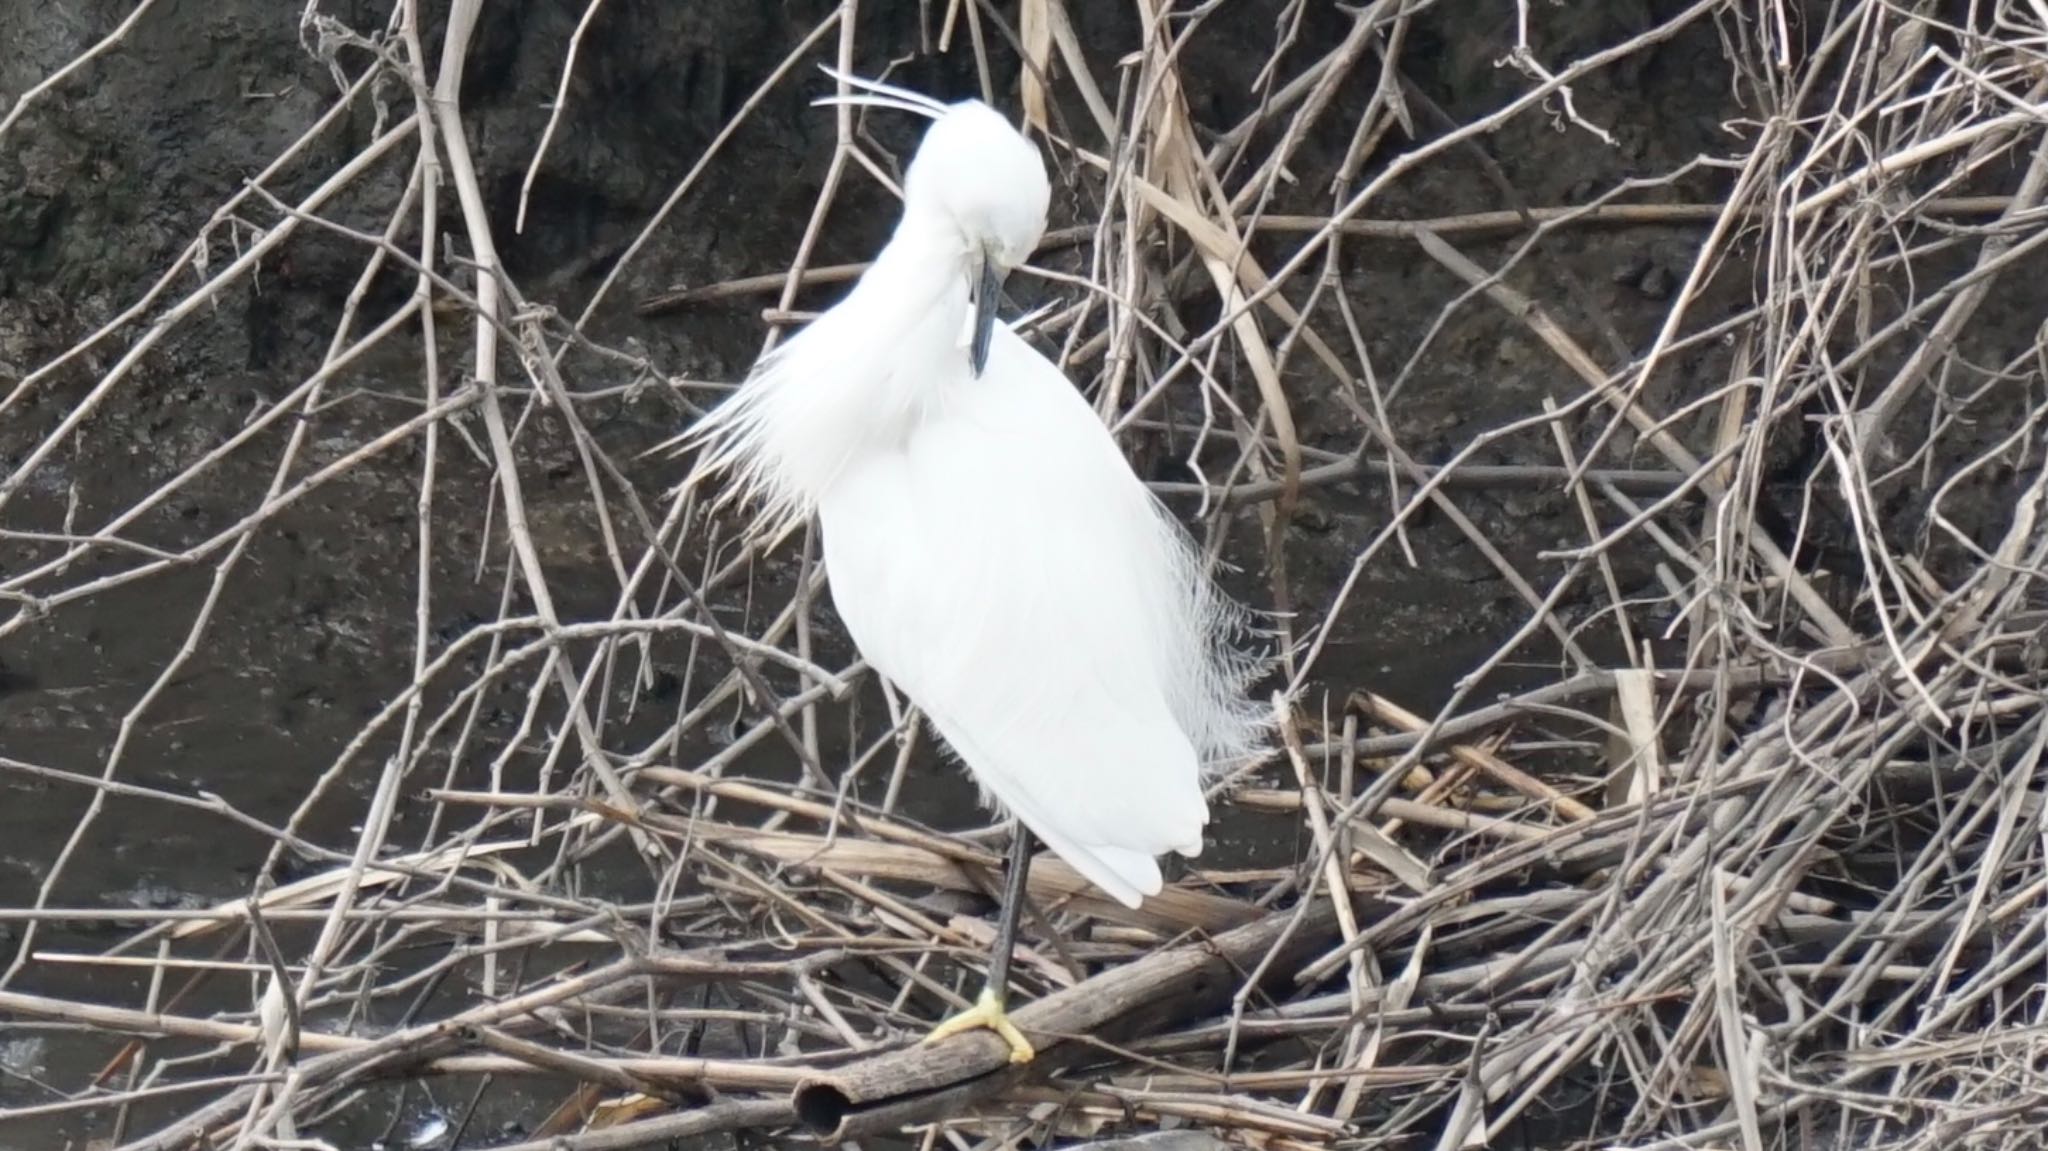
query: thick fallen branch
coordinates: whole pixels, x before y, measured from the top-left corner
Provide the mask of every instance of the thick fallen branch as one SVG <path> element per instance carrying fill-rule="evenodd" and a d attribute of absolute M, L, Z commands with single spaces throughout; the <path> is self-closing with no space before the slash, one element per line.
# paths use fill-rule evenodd
<path fill-rule="evenodd" d="M 1135 1037 L 1190 1024 L 1226 1006 L 1241 987 L 1244 975 L 1272 953 L 1264 975 L 1276 986 L 1290 981 L 1298 965 L 1338 938 L 1334 905 L 1321 903 L 1290 932 L 1293 915 L 1279 912 L 1214 938 L 1157 952 L 1012 1011 L 1012 1019 L 1038 1047 L 1038 1059 L 1022 1068 L 1009 1064 L 1007 1045 L 991 1033 L 973 1031 L 939 1043 L 895 1051 L 820 1074 L 796 1087 L 790 1100 L 803 1123 L 832 1142 L 862 1134 L 889 1130 L 998 1093 L 1006 1086 L 1084 1061 L 1094 1052 L 1084 1039 Z"/>

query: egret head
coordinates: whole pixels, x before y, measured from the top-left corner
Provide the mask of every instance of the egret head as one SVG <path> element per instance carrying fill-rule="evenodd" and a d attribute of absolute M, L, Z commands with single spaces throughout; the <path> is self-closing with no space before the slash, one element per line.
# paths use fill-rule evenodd
<path fill-rule="evenodd" d="M 905 183 L 906 212 L 921 212 L 957 228 L 970 263 L 970 282 L 975 318 L 969 360 L 977 377 L 986 363 L 1001 284 L 1010 270 L 1027 259 L 1042 238 L 1051 192 L 1040 151 L 994 110 L 977 100 L 952 104 L 933 120 L 908 170 Z"/>

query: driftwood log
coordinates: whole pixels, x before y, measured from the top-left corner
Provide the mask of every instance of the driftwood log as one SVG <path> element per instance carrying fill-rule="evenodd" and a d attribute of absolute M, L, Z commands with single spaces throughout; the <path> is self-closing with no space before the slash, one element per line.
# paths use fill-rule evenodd
<path fill-rule="evenodd" d="M 1006 1045 L 993 1034 L 973 1031 L 938 1044 L 913 1046 L 836 1068 L 800 1083 L 790 1097 L 798 1119 L 830 1142 L 889 1129 L 985 1098 L 1010 1084 L 1084 1061 L 1091 1050 L 1085 1038 L 1128 1039 L 1196 1020 L 1227 1006 L 1249 973 L 1272 953 L 1263 978 L 1290 986 L 1297 969 L 1332 945 L 1338 934 L 1334 906 L 1326 901 L 1299 917 L 1282 911 L 1212 938 L 1162 950 L 1021 1007 L 1011 1017 L 1039 1049 L 1036 1061 L 1013 1068 Z"/>

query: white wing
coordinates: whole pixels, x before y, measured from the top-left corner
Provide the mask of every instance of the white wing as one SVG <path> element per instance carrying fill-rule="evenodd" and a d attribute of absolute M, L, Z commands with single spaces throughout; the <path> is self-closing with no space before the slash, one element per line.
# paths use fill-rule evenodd
<path fill-rule="evenodd" d="M 1102 423 L 1056 368 L 1005 327 L 998 327 L 985 374 L 936 388 L 898 450 L 863 453 L 840 473 L 820 504 L 826 565 L 834 603 L 866 659 L 912 697 L 985 788 L 1089 880 L 1131 907 L 1163 885 L 1154 857 L 1169 850 L 1196 855 L 1208 814 L 1201 788 L 1203 755 L 1230 740 L 1241 715 L 1208 715 L 1225 674 L 1211 651 L 1208 591 L 1171 523 L 1131 471 Z"/>

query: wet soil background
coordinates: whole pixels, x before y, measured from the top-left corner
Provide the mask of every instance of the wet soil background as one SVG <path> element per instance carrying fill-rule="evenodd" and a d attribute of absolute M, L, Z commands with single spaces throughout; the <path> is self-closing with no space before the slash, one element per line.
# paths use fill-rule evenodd
<path fill-rule="evenodd" d="M 129 305 L 229 196 L 328 109 L 336 86 L 291 6 L 268 0 L 161 0 L 121 46 L 46 97 L 0 141 L 0 392 Z M 565 123 L 539 172 L 523 232 L 510 225 L 583 3 L 488 5 L 468 67 L 464 104 L 508 270 L 529 298 L 574 315 L 720 127 L 829 4 L 612 2 L 584 34 Z M 192 660 L 134 728 L 122 778 L 181 793 L 214 792 L 261 819 L 282 818 L 315 772 L 409 679 L 419 449 L 407 444 L 314 493 L 260 532 Z M 101 523 L 188 466 L 316 368 L 364 253 L 336 237 L 305 233 L 165 342 L 11 504 L 1 525 L 22 532 Z M 807 105 L 824 83 L 811 73 L 773 92 L 614 291 L 591 334 L 678 379 L 735 381 L 761 348 L 763 297 L 642 318 L 629 305 L 648 294 L 786 267 L 817 196 L 833 142 L 831 116 Z M 1617 135 L 1612 148 L 1537 113 L 1514 119 L 1481 143 L 1396 183 L 1371 214 L 1410 219 L 1509 207 L 1497 176 L 1528 206 L 1562 205 L 1735 148 L 1735 105 L 1720 41 L 1704 24 L 1577 85 L 1577 109 Z M 0 643 L 0 756 L 97 775 L 127 713 L 184 641 L 212 573 L 202 564 L 65 606 Z M 1346 607 L 1316 678 L 1333 695 L 1367 687 L 1426 713 L 1527 619 L 1527 608 L 1475 549 L 1438 517 L 1423 515 L 1410 537 L 1418 562 L 1375 561 Z M 1515 318 L 1479 303 L 1455 312 L 1388 407 L 1395 433 L 1417 459 L 1443 460 L 1481 433 L 1577 395 L 1581 387 Z M 248 894 L 267 845 L 257 837 L 156 804 L 114 800 L 51 902 L 62 906 L 200 906 Z M 1613 364 L 1649 345 L 1702 237 L 1697 226 L 1565 229 L 1513 281 Z M 543 412 L 519 440 L 537 543 L 567 620 L 608 615 L 616 591 L 583 475 L 560 423 Z M 1484 115 L 1527 85 L 1498 62 L 1513 40 L 1513 5 L 1443 4 L 1417 24 L 1402 58 L 1406 77 L 1455 120 Z M 1342 279 L 1377 365 L 1403 365 L 1462 285 L 1409 243 L 1347 244 Z M 447 639 L 498 614 L 504 555 L 484 536 L 488 468 L 450 441 L 437 523 L 435 629 Z M 1321 621 L 1360 547 L 1388 520 L 1387 490 L 1367 481 L 1316 489 L 1288 532 L 1290 596 L 1308 624 Z M 1277 2 L 1223 4 L 1188 49 L 1191 109 L 1206 130 L 1232 125 L 1256 107 L 1252 88 L 1286 12 Z M 0 108 L 111 30 L 133 6 L 125 0 L 0 0 Z M 0 773 L 0 907 L 27 906 L 89 797 L 81 789 Z M 638 453 L 673 433 L 713 391 L 653 386 L 591 402 L 584 418 L 653 504 L 678 474 L 677 462 Z M 1583 542 L 1577 510 L 1556 491 L 1527 485 L 1459 494 L 1460 507 L 1540 587 L 1559 569 L 1537 553 Z M 135 534 L 160 546 L 187 546 L 235 522 L 270 481 L 275 450 L 233 456 L 148 518 Z M 864 5 L 859 70 L 910 57 L 898 80 L 946 97 L 975 91 L 972 58 L 923 56 L 925 4 Z M 387 424 L 417 392 L 412 352 L 372 356 L 314 427 L 316 463 Z M 1542 6 L 1542 55 L 1562 63 L 1627 37 L 1680 6 L 1641 2 Z M 1361 68 L 1299 158 L 1278 210 L 1328 211 L 1323 180 L 1343 154 L 1377 69 Z M 0 1041 L 0 1106 L 49 1098 L 39 1081 L 76 1083 L 105 1051 L 21 1038 Z M 0 429 L 0 467 L 14 469 L 109 364 L 100 354 L 61 372 Z M 821 238 L 817 263 L 864 259 L 886 236 L 894 215 L 881 191 L 856 178 Z M 1322 380 L 1304 367 L 1290 383 L 1304 443 L 1348 453 L 1362 433 Z M 1653 383 L 1649 406 L 1667 412 L 1728 377 L 1726 348 L 1681 355 Z M 943 827 L 981 823 L 959 773 L 934 766 L 918 776 L 913 811 Z M 1102 77 L 1136 40 L 1124 5 L 1070 4 Z M 1296 836 L 1270 821 L 1220 825 L 1219 859 L 1288 856 Z M 2041 310 L 2027 291 L 1989 300 L 1975 332 L 2023 346 Z M 409 108 L 407 94 L 381 91 L 312 148 L 337 160 L 380 129 L 378 104 Z M 1267 605 L 1254 516 L 1240 512 L 1231 536 L 1240 592 Z M 403 175 L 383 170 L 332 212 L 355 227 L 375 227 Z M 141 981 L 42 974 L 23 987 L 135 1003 Z M 1304 7 L 1295 58 L 1318 55 L 1350 22 L 1333 4 Z M 1555 464 L 1548 430 L 1494 442 L 1476 462 Z M 314 837 L 345 846 L 372 779 L 367 765 Z M 1749 304 L 1748 278 L 1725 274 L 1693 312 L 1700 324 Z M 1650 194 L 1668 201 L 1718 201 L 1725 175 L 1703 169 Z M 570 361 L 579 390 L 623 389 L 629 370 L 592 356 Z M 0 1147 L 55 1147 L 103 1132 L 69 1127 L 0 1133 Z M 1549 679 L 1559 663 L 1533 648 L 1486 690 Z M 411 277 L 394 273 L 372 290 L 360 329 L 400 306 Z M 361 30 L 382 26 L 383 6 L 329 1 L 320 11 Z M 1624 594 L 1658 594 L 1645 556 L 1617 554 Z M 40 937 L 53 950 L 95 950 L 116 934 L 79 930 Z M 0 542 L 0 570 L 19 570 L 49 553 L 22 539 Z M 486 711 L 485 726 L 509 732 L 523 702 L 511 692 Z M 872 130 L 907 157 L 915 128 L 877 117 Z M 1788 441 L 1773 464 L 1796 486 L 1808 446 Z M 1470 240 L 1465 252 L 1493 267 L 1514 241 Z M 827 608 L 818 620 L 828 663 L 847 649 Z M 1586 621 L 1598 606 L 1591 580 L 1562 613 Z M 1055 212 L 1078 218 L 1087 196 L 1070 182 Z M 512 1094 L 493 1121 L 532 1120 Z M 1650 466 L 1622 445 L 1603 464 Z M 399 838 L 427 817 L 424 805 L 399 817 Z M 1585 642 L 1611 653 L 1611 637 L 1594 621 Z M 1186 308 L 1215 314 L 1191 280 Z M 309 190 L 287 174 L 280 196 Z"/>

